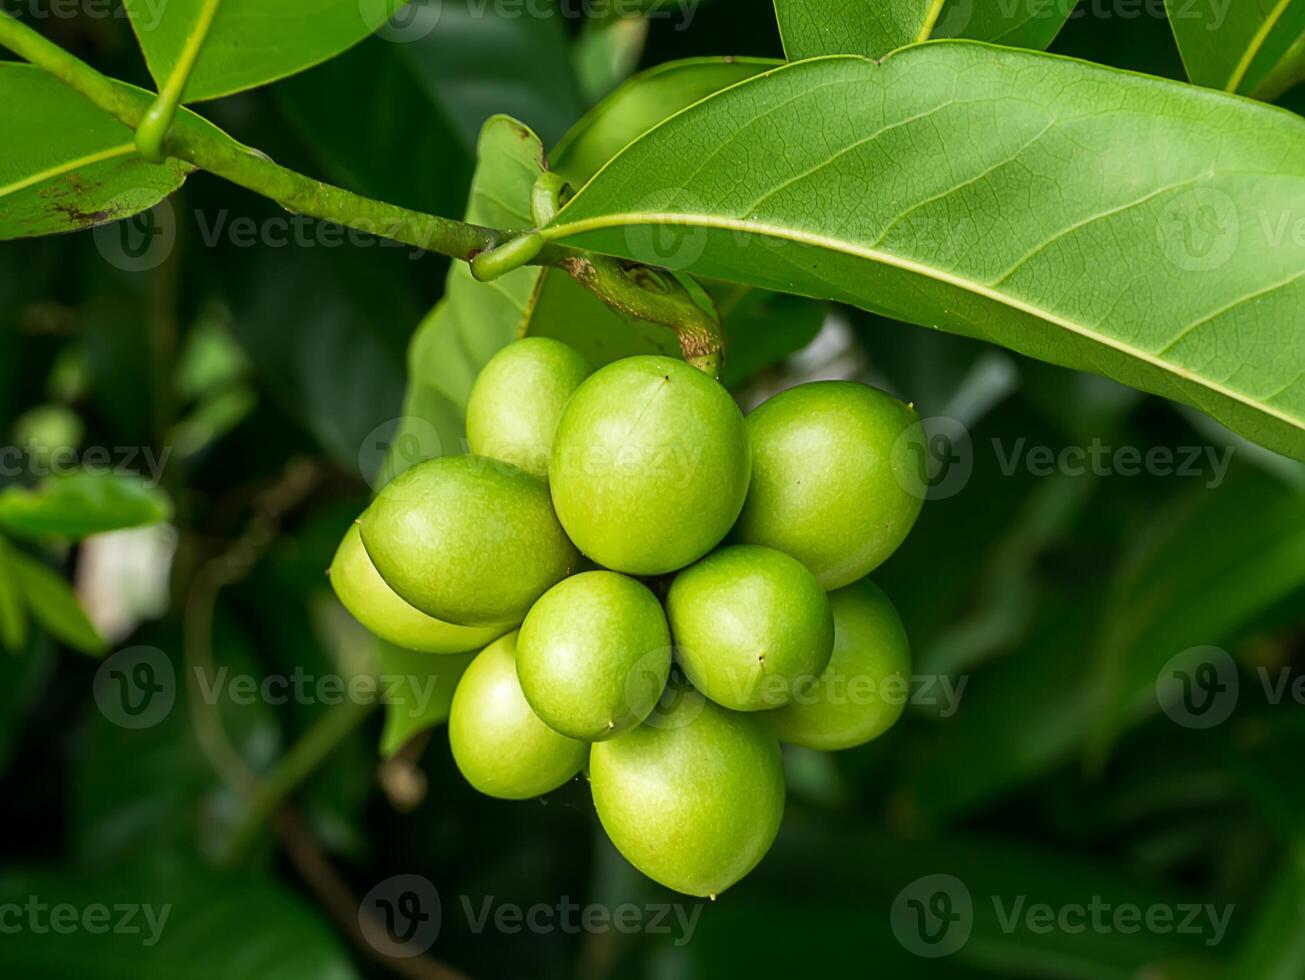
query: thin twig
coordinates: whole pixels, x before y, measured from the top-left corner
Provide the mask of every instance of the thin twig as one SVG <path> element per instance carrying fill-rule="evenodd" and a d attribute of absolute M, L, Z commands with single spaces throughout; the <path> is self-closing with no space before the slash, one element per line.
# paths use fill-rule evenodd
<path fill-rule="evenodd" d="M 165 142 L 166 153 L 277 202 L 287 209 L 468 262 L 480 255 L 507 245 L 521 263 L 561 268 L 609 306 L 625 314 L 674 328 L 687 361 L 714 375 L 719 375 L 722 345 L 718 322 L 698 305 L 674 277 L 637 263 L 628 263 L 553 242 L 521 251 L 521 230 L 499 230 L 419 212 L 369 198 L 308 177 L 277 164 L 255 149 L 242 145 L 193 112 L 184 109 L 177 114 Z M 153 104 L 149 93 L 107 77 L 5 12 L 0 11 L 0 44 L 63 82 L 133 131 L 138 128 Z M 496 271 L 503 272 L 513 264 L 498 262 Z"/>
<path fill-rule="evenodd" d="M 424 954 L 404 957 L 390 956 L 369 942 L 360 925 L 360 903 L 319 848 L 305 824 L 293 807 L 284 805 L 272 818 L 274 828 L 289 858 L 328 914 L 361 952 L 397 973 L 413 980 L 469 980 L 466 975 Z"/>

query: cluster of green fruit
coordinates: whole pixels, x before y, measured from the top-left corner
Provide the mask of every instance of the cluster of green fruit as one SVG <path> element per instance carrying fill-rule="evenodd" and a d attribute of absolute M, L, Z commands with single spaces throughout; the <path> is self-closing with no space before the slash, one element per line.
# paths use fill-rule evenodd
<path fill-rule="evenodd" d="M 771 847 L 786 798 L 779 741 L 830 751 L 861 744 L 884 732 L 901 713 L 910 665 L 906 633 L 888 598 L 864 576 L 891 554 L 911 529 L 921 505 L 913 443 L 920 427 L 913 409 L 875 389 L 851 382 L 815 382 L 784 391 L 744 417 L 728 392 L 708 375 L 674 358 L 636 355 L 593 371 L 578 353 L 558 341 L 532 337 L 508 346 L 487 363 L 470 394 L 466 419 L 469 454 L 420 462 L 388 483 L 347 535 L 332 568 L 333 587 L 354 615 L 384 640 L 437 654 L 484 648 L 461 676 L 451 707 L 448 736 L 456 763 L 471 785 L 498 798 L 525 799 L 553 790 L 586 767 L 598 816 L 617 848 L 649 877 L 684 893 L 713 897 L 752 869 Z"/>

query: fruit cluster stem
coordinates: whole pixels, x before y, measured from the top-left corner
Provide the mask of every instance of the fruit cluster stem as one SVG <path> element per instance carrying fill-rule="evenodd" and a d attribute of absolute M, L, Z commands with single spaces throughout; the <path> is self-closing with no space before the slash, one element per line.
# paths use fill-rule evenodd
<path fill-rule="evenodd" d="M 575 280 L 599 295 L 614 309 L 629 316 L 670 326 L 676 332 L 682 352 L 687 362 L 714 377 L 718 377 L 722 361 L 724 342 L 717 318 L 697 303 L 681 282 L 672 275 L 645 266 L 595 254 L 586 254 L 567 257 L 560 264 Z"/>

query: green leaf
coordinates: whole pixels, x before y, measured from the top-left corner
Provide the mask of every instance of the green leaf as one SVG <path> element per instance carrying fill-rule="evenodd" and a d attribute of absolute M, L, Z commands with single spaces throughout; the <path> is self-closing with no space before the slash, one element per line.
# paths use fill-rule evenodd
<path fill-rule="evenodd" d="M 10 870 L 0 880 L 0 900 L 7 909 L 26 910 L 0 946 L 0 973 L 18 977 L 155 980 L 201 975 L 212 980 L 235 980 L 255 976 L 269 980 L 350 980 L 358 976 L 340 940 L 301 897 L 266 878 L 221 875 L 203 868 L 159 863 L 158 868 L 136 866 L 109 874 L 90 875 L 56 870 Z M 52 908 L 77 910 L 73 928 L 51 927 Z"/>
<path fill-rule="evenodd" d="M 192 167 L 172 158 L 159 167 L 136 156 L 132 131 L 53 76 L 32 65 L 4 62 L 0 64 L 0 131 L 5 135 L 0 151 L 0 240 L 45 235 L 99 225 L 145 211 L 180 187 Z"/>
<path fill-rule="evenodd" d="M 55 537 L 77 539 L 93 534 L 165 521 L 171 517 L 171 503 L 162 491 L 137 476 L 82 471 L 71 475 L 50 477 L 34 489 L 10 487 L 0 493 L 0 527 L 16 536 L 32 539 Z"/>
<path fill-rule="evenodd" d="M 320 63 L 350 47 L 386 24 L 405 0 L 281 0 L 275 4 L 257 0 L 222 0 L 182 94 L 183 103 L 210 99 L 262 85 Z M 163 4 L 146 0 L 123 0 L 152 77 L 161 88 L 170 77 L 196 29 L 205 0 L 175 0 Z"/>
<path fill-rule="evenodd" d="M 10 548 L 8 557 L 23 598 L 32 615 L 52 636 L 82 653 L 98 656 L 104 653 L 105 644 L 94 626 L 87 617 L 71 587 L 55 572 L 42 563 Z"/>
<path fill-rule="evenodd" d="M 577 283 L 561 269 L 543 269 L 528 310 L 524 328 L 524 335 L 550 337 L 571 345 L 598 368 L 620 358 L 643 354 L 657 354 L 679 358 L 683 356 L 674 331 L 661 325 L 623 317 L 608 307 L 590 291 Z"/>
<path fill-rule="evenodd" d="M 389 758 L 400 750 L 414 735 L 447 721 L 453 695 L 460 677 L 477 653 L 440 655 L 411 651 L 377 640 L 377 654 L 382 690 L 385 702 L 385 720 L 380 749 L 382 756 Z"/>
<path fill-rule="evenodd" d="M 907 806 L 926 821 L 953 819 L 1085 753 L 1097 760 L 1121 733 L 1159 711 L 1155 686 L 1167 661 L 1193 646 L 1225 643 L 1277 601 L 1300 590 L 1305 580 L 1305 496 L 1258 472 L 1245 470 L 1230 476 L 1215 492 L 1203 486 L 1165 498 L 1157 477 L 1148 482 L 1149 513 L 1172 514 L 1126 551 L 1113 578 L 1096 572 L 1073 588 L 1035 595 L 1033 624 L 1025 635 L 1004 640 L 1005 660 L 989 668 L 965 691 L 962 706 L 909 769 Z M 923 663 L 926 672 L 944 665 Z"/>
<path fill-rule="evenodd" d="M 334 224 L 307 221 L 295 235 L 307 230 L 311 247 L 248 248 L 220 234 L 221 241 L 205 258 L 221 279 L 223 300 L 232 312 L 231 328 L 258 375 L 264 399 L 298 421 L 341 466 L 357 473 L 361 449 L 370 434 L 398 416 L 402 394 L 402 353 L 405 336 L 425 307 L 413 268 L 420 251 L 386 239 L 372 239 Z M 285 222 L 284 212 L 270 202 L 254 201 L 254 221 Z M 269 443 L 262 446 L 274 457 L 283 452 Z M 296 330 L 282 329 L 286 323 L 296 323 Z"/>
<path fill-rule="evenodd" d="M 461 262 L 449 270 L 445 295 L 415 332 L 409 351 L 409 381 L 400 429 L 388 443 L 387 477 L 428 456 L 463 451 L 462 411 L 477 373 L 495 352 L 521 334 L 555 337 L 572 344 L 598 365 L 635 353 L 657 352 L 680 356 L 674 333 L 665 327 L 624 319 L 559 270 L 523 267 L 489 284 L 477 282 Z M 758 60 L 698 59 L 667 65 L 631 79 L 575 125 L 560 142 L 552 160 L 553 168 L 578 186 L 624 146 L 669 115 L 711 93 L 777 63 Z M 530 191 L 544 167 L 543 147 L 528 127 L 508 117 L 499 115 L 487 122 L 481 135 L 466 221 L 504 228 L 531 228 Z"/>
<path fill-rule="evenodd" d="M 630 79 L 578 121 L 550 154 L 550 167 L 578 188 L 636 138 L 672 115 L 714 93 L 782 63 L 768 59 L 742 58 L 696 58 L 662 64 Z M 559 270 L 547 269 L 543 271 L 529 309 L 525 333 L 534 336 L 549 336 L 571 344 L 597 366 L 635 354 L 654 353 L 682 357 L 674 332 L 660 325 L 624 319 Z M 725 363 L 729 378 L 738 379 L 765 346 L 765 340 L 740 329 Z M 742 295 L 736 297 L 743 323 L 748 311 L 762 307 L 770 293 L 761 293 L 744 303 Z"/>
<path fill-rule="evenodd" d="M 591 102 L 598 102 L 634 72 L 642 55 L 649 31 L 649 20 L 645 17 L 637 16 L 591 17 L 587 19 L 573 47 L 573 62 L 578 85 L 585 99 Z"/>
<path fill-rule="evenodd" d="M 484 0 L 428 0 L 412 4 L 403 14 L 407 25 L 396 37 L 399 58 L 407 61 L 431 99 L 444 106 L 470 151 L 474 149 L 484 126 L 493 115 L 505 114 L 522 121 L 550 145 L 582 114 L 583 106 L 571 64 L 565 18 L 552 0 L 538 0 L 526 9 L 508 4 L 486 4 Z"/>
<path fill-rule="evenodd" d="M 455 263 L 447 277 L 445 298 L 418 329 L 409 355 L 412 376 L 427 380 L 462 410 L 481 366 L 498 350 L 516 337 L 539 272 L 535 267 L 521 267 L 487 284 L 476 282 L 465 263 Z M 465 217 L 468 222 L 493 227 L 514 229 L 529 228 L 534 224 L 529 208 L 530 191 L 545 167 L 541 142 L 528 127 L 506 116 L 494 116 L 484 127 L 477 151 L 478 164 Z"/>
<path fill-rule="evenodd" d="M 408 355 L 408 385 L 399 430 L 386 445 L 385 480 L 421 459 L 463 451 L 462 419 L 472 384 L 480 369 L 494 353 L 517 336 L 540 271 L 534 267 L 521 267 L 487 284 L 474 280 L 466 263 L 455 263 L 448 273 L 444 296 L 413 333 Z M 468 222 L 503 228 L 527 228 L 533 224 L 529 205 L 531 188 L 545 167 L 541 142 L 529 128 L 507 116 L 495 116 L 486 123 L 479 142 L 477 170 L 473 179 L 466 216 Z"/>
<path fill-rule="evenodd" d="M 692 271 L 698 275 L 848 303 L 892 317 L 994 342 L 1037 358 L 1100 374 L 1192 405 L 1269 448 L 1305 459 L 1305 349 L 1297 335 L 1305 304 L 1305 246 L 1290 231 L 1305 215 L 1305 121 L 1289 113 L 1185 86 L 1051 56 L 962 42 L 939 42 L 903 49 L 880 63 L 852 56 L 791 64 L 734 86 L 673 117 L 632 144 L 593 178 L 544 230 L 547 239 Z M 776 134 L 814 131 L 820 136 L 775 149 Z"/>
<path fill-rule="evenodd" d="M 293 127 L 313 152 L 331 179 L 367 196 L 433 214 L 453 214 L 461 211 L 472 168 L 470 147 L 465 148 L 446 107 L 424 87 L 400 45 L 376 36 L 322 65 L 275 86 L 271 91 Z M 376 106 L 387 106 L 386 112 L 376 112 Z"/>
<path fill-rule="evenodd" d="M 1171 909 L 1199 899 L 1211 901 L 1223 916 L 1229 914 L 1219 895 L 1137 880 L 1120 862 L 1100 855 L 1092 858 L 1043 844 L 968 834 L 914 840 L 846 819 L 819 821 L 797 813 L 788 816 L 771 853 L 733 895 L 732 901 L 702 917 L 701 931 L 687 947 L 703 968 L 690 975 L 717 975 L 734 939 L 734 962 L 743 975 L 779 966 L 775 976 L 809 968 L 815 976 L 852 975 L 869 946 L 888 977 L 1054 977 L 1081 980 L 1125 980 L 1142 976 L 1193 977 L 1162 968 L 1193 955 L 1212 965 L 1220 963 L 1219 948 L 1209 941 L 1227 937 L 1207 919 L 1191 929 L 1111 927 L 1108 921 L 1119 908 Z M 909 905 L 936 894 L 946 888 L 953 900 L 948 911 L 966 924 L 954 934 L 961 942 L 925 941 L 914 915 L 903 915 Z M 748 906 L 757 901 L 819 911 L 773 944 L 741 943 L 743 923 L 784 916 Z M 1047 910 L 1107 909 L 1105 926 L 1045 925 Z M 729 917 L 714 914 L 741 904 Z M 1236 915 L 1222 920 L 1224 926 L 1236 925 Z"/>
<path fill-rule="evenodd" d="M 1301 930 L 1302 910 L 1305 906 L 1305 841 L 1297 839 L 1288 844 L 1286 853 L 1277 864 L 1274 880 L 1259 901 L 1250 935 L 1238 956 L 1235 976 L 1263 980 L 1291 980 L 1305 974 L 1305 932 Z"/>
<path fill-rule="evenodd" d="M 1215 0 L 1165 0 L 1169 18 L 1189 79 L 1198 84 L 1270 100 L 1305 77 L 1305 3 L 1300 0 L 1239 0 L 1230 4 Z"/>
<path fill-rule="evenodd" d="M 1203 486 L 1187 500 L 1156 513 L 1125 557 L 1111 583 L 1093 666 L 1094 721 L 1087 749 L 1098 763 L 1127 726 L 1158 710 L 1154 684 L 1168 662 L 1189 648 L 1219 643 L 1276 603 L 1305 588 L 1305 495 L 1263 474 L 1234 474 L 1214 492 Z"/>
<path fill-rule="evenodd" d="M 18 581 L 18 569 L 13 560 L 16 551 L 7 543 L 0 538 L 0 643 L 8 653 L 15 653 L 26 644 L 27 632 L 27 619 L 21 588 Z"/>
<path fill-rule="evenodd" d="M 1078 0 L 888 0 L 774 0 L 785 52 L 790 61 L 832 54 L 859 54 L 878 58 L 897 48 L 935 38 L 963 38 L 1043 51 L 1049 46 L 1069 18 Z"/>
<path fill-rule="evenodd" d="M 206 727 L 220 722 L 238 758 L 254 773 L 264 773 L 282 752 L 282 729 L 276 708 L 260 697 L 248 698 L 239 686 L 268 676 L 244 630 L 220 603 L 214 614 L 212 667 L 191 672 L 185 664 L 180 627 L 169 623 L 149 624 L 132 637 L 136 645 L 110 655 L 99 667 L 110 683 L 85 716 L 71 763 L 68 837 L 71 853 L 78 866 L 97 869 L 141 863 L 152 854 L 187 860 L 217 857 L 229 844 L 233 826 L 244 813 L 244 800 L 225 781 L 197 740 L 194 717 Z M 140 702 L 150 707 L 140 718 L 144 727 L 123 727 L 128 718 L 117 705 L 129 696 L 112 676 L 125 665 L 113 658 L 125 655 L 126 664 L 147 663 L 157 688 Z M 269 647 L 282 638 L 264 642 L 260 631 L 260 645 Z M 304 673 L 313 673 L 316 665 L 305 665 Z"/>
<path fill-rule="evenodd" d="M 551 167 L 578 188 L 629 143 L 673 114 L 722 89 L 782 64 L 769 59 L 741 58 L 694 58 L 662 64 L 629 79 L 576 123 L 549 155 Z"/>
<path fill-rule="evenodd" d="M 775 364 L 812 341 L 819 331 L 827 313 L 826 304 L 784 294 L 726 284 L 713 290 L 727 340 L 721 380 L 728 388 L 740 385 L 762 369 Z"/>

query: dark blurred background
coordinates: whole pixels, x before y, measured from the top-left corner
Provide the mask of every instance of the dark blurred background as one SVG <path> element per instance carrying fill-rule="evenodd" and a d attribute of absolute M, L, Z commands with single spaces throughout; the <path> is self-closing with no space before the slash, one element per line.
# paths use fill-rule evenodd
<path fill-rule="evenodd" d="M 885 976 L 1126 978 L 1305 977 L 1305 713 L 1297 680 L 1305 653 L 1305 468 L 1261 451 L 1187 409 L 979 344 L 801 300 L 768 313 L 765 345 L 733 387 L 745 406 L 784 385 L 815 377 L 860 377 L 913 401 L 923 416 L 958 420 L 935 458 L 935 491 L 908 543 L 874 576 L 900 608 L 913 642 L 916 693 L 901 723 L 874 744 L 835 755 L 788 750 L 789 808 L 776 846 L 756 871 L 712 905 L 662 891 L 629 867 L 601 835 L 582 779 L 537 802 L 505 803 L 479 796 L 456 772 L 441 728 L 381 763 L 382 713 L 342 712 L 311 698 L 220 705 L 235 773 L 215 771 L 210 717 L 180 681 L 173 710 L 145 729 L 120 726 L 92 697 L 98 664 L 34 630 L 21 653 L 0 655 L 0 903 L 169 904 L 172 915 L 156 946 L 129 932 L 0 930 L 0 967 L 15 977 L 260 977 L 439 976 L 439 962 L 475 977 Z M 332 244 L 264 199 L 199 173 L 154 218 L 172 225 L 135 250 L 113 231 L 0 244 L 0 443 L 167 450 L 161 485 L 175 508 L 170 523 L 44 552 L 70 578 L 113 649 L 152 647 L 182 668 L 190 655 L 252 678 L 346 674 L 370 646 L 335 603 L 323 574 L 343 530 L 369 499 L 376 435 L 402 413 L 407 338 L 443 290 L 446 261 L 374 241 Z M 782 57 L 771 8 L 758 0 L 702 0 L 687 30 L 675 9 L 613 42 L 575 16 L 519 16 L 445 0 L 439 30 L 404 44 L 380 36 L 301 76 L 203 107 L 220 126 L 286 165 L 389 201 L 453 216 L 463 211 L 479 124 L 494 111 L 521 117 L 550 145 L 626 71 L 688 56 L 730 54 Z M 1084 5 L 1051 50 L 1119 67 L 1182 78 L 1170 27 L 1144 4 Z M 362 897 L 408 873 L 434 884 L 442 904 L 439 934 L 422 958 L 384 965 L 346 925 Z M 150 85 L 126 20 L 82 13 L 38 26 L 109 74 Z M 289 806 L 253 823 L 232 784 L 338 726 L 328 754 L 306 758 Z M 1036 465 L 1030 451 L 1099 448 L 1103 471 Z M 1114 453 L 1170 449 L 1176 463 L 1133 475 Z M 936 913 L 946 951 L 908 928 L 913 902 Z M 570 904 L 598 912 L 537 915 L 535 928 L 511 912 Z M 631 929 L 591 925 L 631 902 Z"/>

